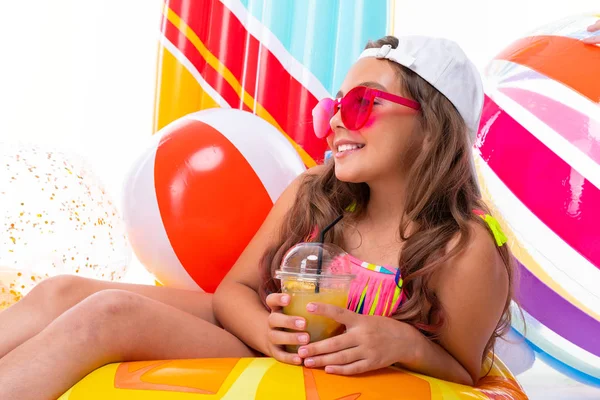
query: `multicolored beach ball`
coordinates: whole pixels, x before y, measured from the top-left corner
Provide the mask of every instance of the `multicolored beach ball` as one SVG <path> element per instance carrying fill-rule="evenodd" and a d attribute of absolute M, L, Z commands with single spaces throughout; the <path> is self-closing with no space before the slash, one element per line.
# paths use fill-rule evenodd
<path fill-rule="evenodd" d="M 562 372 L 587 383 L 600 384 L 600 47 L 582 43 L 579 39 L 593 35 L 585 29 L 598 19 L 599 15 L 578 15 L 552 23 L 514 42 L 492 60 L 485 71 L 486 98 L 477 142 L 475 148 L 477 169 L 484 194 L 511 239 L 509 243 L 519 262 L 519 299 L 526 316 L 526 332 L 517 313 L 514 319 L 514 328 L 524 334 L 538 355 Z"/>

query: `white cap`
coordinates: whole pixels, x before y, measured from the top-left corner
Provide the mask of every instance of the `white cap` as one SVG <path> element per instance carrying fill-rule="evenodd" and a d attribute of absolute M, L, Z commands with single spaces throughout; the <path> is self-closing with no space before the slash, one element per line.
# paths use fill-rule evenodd
<path fill-rule="evenodd" d="M 372 48 L 364 50 L 359 58 L 370 57 L 383 58 L 393 61 L 410 69 L 420 76 L 448 98 L 458 111 L 465 121 L 471 142 L 473 145 L 478 130 L 483 106 L 484 97 L 483 86 L 480 74 L 475 66 L 456 43 L 447 39 L 415 35 L 399 37 L 399 45 L 395 50 L 389 44 L 379 48 Z"/>

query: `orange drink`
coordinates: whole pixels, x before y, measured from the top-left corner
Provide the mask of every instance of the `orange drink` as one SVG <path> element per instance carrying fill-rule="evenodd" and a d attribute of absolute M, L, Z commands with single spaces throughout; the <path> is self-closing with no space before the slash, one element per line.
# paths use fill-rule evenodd
<path fill-rule="evenodd" d="M 276 277 L 281 280 L 281 288 L 283 293 L 289 294 L 291 299 L 289 305 L 283 308 L 283 314 L 303 317 L 306 321 L 305 331 L 309 334 L 311 342 L 323 340 L 341 333 L 343 326 L 331 318 L 311 314 L 306 309 L 306 305 L 312 302 L 330 304 L 343 308 L 347 307 L 347 302 L 350 285 L 353 278 L 349 261 L 345 252 L 335 245 L 315 243 L 302 243 L 290 249 L 284 258 L 280 269 L 276 271 Z M 288 352 L 297 352 L 299 345 L 289 345 L 285 347 Z M 319 266 L 318 257 L 322 258 Z"/>

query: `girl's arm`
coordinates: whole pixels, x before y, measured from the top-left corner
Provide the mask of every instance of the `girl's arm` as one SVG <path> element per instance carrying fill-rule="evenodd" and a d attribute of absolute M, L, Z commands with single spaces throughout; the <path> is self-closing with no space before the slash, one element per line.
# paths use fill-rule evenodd
<path fill-rule="evenodd" d="M 404 330 L 402 337 L 409 337 L 410 349 L 410 355 L 407 356 L 405 349 L 401 350 L 400 362 L 394 365 L 425 375 L 448 381 L 471 386 L 477 382 L 468 370 L 447 351 L 443 347 L 427 338 L 415 328 L 403 322 L 396 322 L 403 325 L 401 330 Z"/>
<path fill-rule="evenodd" d="M 317 166 L 307 171 L 293 181 L 279 197 L 262 225 L 217 289 L 213 299 L 213 310 L 218 321 L 225 329 L 235 335 L 250 347 L 264 354 L 271 356 L 267 342 L 269 328 L 267 320 L 270 312 L 265 309 L 258 294 L 261 277 L 259 267 L 259 262 L 268 246 L 272 244 L 276 237 L 284 216 L 294 203 L 299 186 L 304 174 L 313 174 L 322 167 Z"/>
<path fill-rule="evenodd" d="M 425 374 L 472 385 L 478 381 L 481 373 L 483 352 L 501 317 L 508 294 L 508 274 L 493 241 L 485 227 L 472 222 L 472 234 L 470 242 L 462 253 L 455 257 L 437 273 L 433 283 L 435 292 L 442 306 L 446 321 L 436 345 L 421 334 L 415 335 L 414 356 L 409 363 L 402 363 L 408 368 Z"/>

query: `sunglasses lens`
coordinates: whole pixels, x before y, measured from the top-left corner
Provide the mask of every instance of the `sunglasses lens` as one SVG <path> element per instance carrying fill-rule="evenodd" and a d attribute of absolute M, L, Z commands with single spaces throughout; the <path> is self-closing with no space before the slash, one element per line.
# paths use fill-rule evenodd
<path fill-rule="evenodd" d="M 374 99 L 371 89 L 364 87 L 358 86 L 348 92 L 343 98 L 341 102 L 341 114 L 342 120 L 346 128 L 352 130 L 357 130 L 363 127 L 369 117 Z M 319 102 L 312 112 L 313 118 L 313 126 L 315 134 L 318 138 L 326 138 L 331 131 L 330 121 L 336 112 L 336 104 L 334 99 L 326 98 L 319 101 Z"/>
<path fill-rule="evenodd" d="M 363 87 L 356 87 L 347 93 L 342 102 L 342 119 L 347 129 L 354 130 L 360 129 L 366 122 L 369 116 L 371 109 L 370 89 Z"/>
<path fill-rule="evenodd" d="M 319 101 L 319 102 L 315 107 L 312 112 L 313 118 L 313 126 L 315 134 L 318 138 L 325 138 L 328 134 L 330 130 L 330 121 L 334 114 L 334 100 L 332 99 L 326 98 Z"/>

